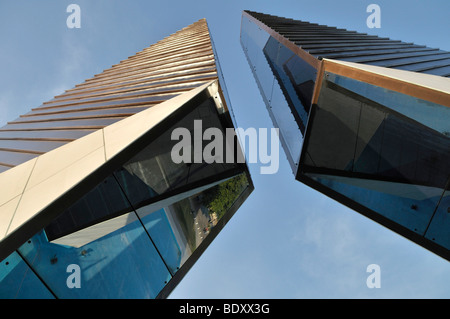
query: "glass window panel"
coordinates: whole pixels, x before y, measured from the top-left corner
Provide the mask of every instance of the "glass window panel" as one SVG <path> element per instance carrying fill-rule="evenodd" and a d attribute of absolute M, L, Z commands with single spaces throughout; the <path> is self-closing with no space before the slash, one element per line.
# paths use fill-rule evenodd
<path fill-rule="evenodd" d="M 379 154 L 383 145 L 383 134 L 377 134 L 377 131 L 382 130 L 386 116 L 386 113 L 379 109 L 367 107 L 363 106 L 360 111 L 360 121 L 364 125 L 359 125 L 358 132 L 358 137 L 355 152 L 355 158 L 359 158 L 354 164 L 354 170 L 363 173 L 372 174 L 377 172 L 380 162 L 377 154 Z"/>
<path fill-rule="evenodd" d="M 132 209 L 127 199 L 121 190 L 114 177 L 111 175 L 90 191 L 70 207 L 63 212 L 45 228 L 46 234 L 50 241 L 100 222 L 132 211 Z"/>
<path fill-rule="evenodd" d="M 270 38 L 264 49 L 264 53 L 279 84 L 285 96 L 289 107 L 293 113 L 301 131 L 304 132 L 306 125 L 317 73 L 316 69 L 301 59 L 289 49 L 282 45 L 273 38 Z M 278 51 L 270 47 L 279 47 Z"/>
<path fill-rule="evenodd" d="M 138 220 L 92 242 L 78 248 L 50 243 L 45 232 L 41 232 L 20 247 L 19 251 L 57 297 L 64 298 L 154 298 L 171 278 L 169 270 L 175 273 L 215 226 L 241 196 L 249 184 L 244 172 L 219 184 L 207 186 L 199 192 L 181 199 L 142 217 L 142 223 Z M 80 266 L 81 288 L 69 288 L 66 283 L 68 277 L 67 266 L 74 264 Z M 30 290 L 31 297 L 37 297 Z M 142 229 L 143 224 L 147 230 Z"/>
<path fill-rule="evenodd" d="M 450 191 L 447 187 L 447 190 L 443 194 L 441 198 L 438 206 L 436 210 L 425 235 L 425 237 L 450 250 L 450 232 L 448 231 L 450 227 Z"/>
<path fill-rule="evenodd" d="M 190 192 L 174 196 L 164 202 L 164 207 L 155 209 L 155 205 L 144 206 L 137 210 L 138 215 L 140 216 L 154 243 L 166 263 L 173 273 L 177 271 L 205 239 L 220 220 L 230 209 L 235 202 L 249 185 L 245 173 L 233 177 L 225 180 L 219 183 L 215 183 Z"/>
<path fill-rule="evenodd" d="M 314 126 L 311 132 L 308 150 L 310 165 L 330 169 L 346 170 L 355 173 L 368 173 L 364 168 L 360 170 L 369 154 L 374 154 L 374 159 L 378 160 L 377 170 L 373 172 L 379 178 L 400 181 L 406 181 L 411 183 L 436 187 L 444 187 L 450 168 L 448 164 L 450 160 L 450 139 L 444 135 L 439 133 L 388 108 L 370 101 L 334 85 L 326 84 L 322 91 L 317 111 L 314 117 Z"/>
<path fill-rule="evenodd" d="M 191 254 L 191 250 L 186 254 L 187 245 L 186 240 L 184 240 L 180 233 L 179 225 L 174 225 L 173 216 L 172 216 L 174 208 L 170 207 L 166 207 L 147 214 L 146 216 L 142 217 L 142 221 L 149 234 L 158 250 L 169 267 L 172 273 L 175 273 L 186 259 Z M 136 213 L 146 213 L 144 208 L 142 208 Z"/>
<path fill-rule="evenodd" d="M 249 22 L 250 23 L 248 19 L 243 16 L 241 18 L 241 24 L 240 41 L 242 48 L 243 46 L 244 51 L 247 51 L 248 43 L 249 39 L 248 30 L 247 31 Z"/>
<path fill-rule="evenodd" d="M 316 73 L 315 69 L 308 65 L 297 56 L 244 16 L 242 20 L 241 42 L 263 97 L 275 126 L 280 129 L 280 138 L 292 168 L 296 172 L 302 141 L 302 131 L 306 124 Z M 303 106 L 302 101 L 307 106 Z"/>
<path fill-rule="evenodd" d="M 327 81 L 332 82 L 372 101 L 376 102 L 402 114 L 412 119 L 448 136 L 450 136 L 450 121 L 448 121 L 450 110 L 448 107 L 390 90 L 350 78 L 326 72 Z"/>
<path fill-rule="evenodd" d="M 203 206 L 207 208 L 211 213 L 216 215 L 212 219 L 220 220 L 228 211 L 241 195 L 245 189 L 249 186 L 249 182 L 245 173 L 241 173 L 215 186 L 204 191 L 198 196 L 199 202 L 198 204 Z"/>
<path fill-rule="evenodd" d="M 222 125 L 217 112 L 215 104 L 211 99 L 207 99 L 188 114 L 182 120 L 166 130 L 163 134 L 153 141 L 118 170 L 115 174 L 118 180 L 135 209 L 159 199 L 163 195 L 171 194 L 204 184 L 210 183 L 214 180 L 219 180 L 234 172 L 238 165 L 232 163 L 215 163 L 208 164 L 203 159 L 201 163 L 194 163 L 193 157 L 195 152 L 194 140 L 201 134 L 200 139 L 203 133 L 198 132 L 194 132 L 194 120 L 201 120 L 201 128 L 203 132 L 208 128 L 217 128 L 224 132 L 225 130 Z M 185 128 L 190 131 L 191 141 L 191 163 L 175 163 L 171 157 L 172 147 L 181 141 L 171 139 L 172 131 L 177 128 Z M 197 145 L 201 145 L 201 151 L 210 141 L 196 140 Z"/>
<path fill-rule="evenodd" d="M 245 52 L 251 68 L 255 75 L 255 77 L 261 92 L 266 102 L 270 104 L 272 96 L 272 88 L 274 81 L 274 76 L 262 51 L 270 36 L 269 35 L 243 16 L 242 21 L 242 39 L 241 39 Z"/>
<path fill-rule="evenodd" d="M 385 217 L 417 233 L 423 235 L 441 195 L 442 189 L 408 184 L 379 181 L 371 179 L 353 178 L 329 175 L 309 174 L 307 175 L 328 188 L 333 190 Z"/>
<path fill-rule="evenodd" d="M 331 90 L 324 91 L 321 94 L 319 107 L 317 107 L 314 117 L 314 126 L 310 134 L 307 151 L 306 164 L 311 166 L 348 171 L 352 170 L 357 138 L 357 134 L 361 109 L 361 103 L 341 93 Z"/>
<path fill-rule="evenodd" d="M 194 119 L 202 119 L 202 132 L 191 132 L 193 136 L 203 132 L 206 128 L 213 127 L 219 128 L 224 131 L 214 103 L 211 99 L 207 100 L 192 111 L 182 120 L 167 130 L 119 169 L 64 212 L 46 228 L 48 238 L 52 241 L 67 235 L 77 232 L 76 236 L 82 236 L 79 231 L 83 230 L 83 234 L 88 234 L 84 229 L 104 221 L 127 213 L 144 205 L 163 199 L 160 195 L 172 196 L 178 193 L 210 183 L 215 180 L 219 180 L 236 173 L 237 165 L 233 163 L 215 163 L 209 164 L 205 162 L 191 164 L 187 163 L 176 164 L 171 158 L 172 146 L 179 141 L 171 141 L 172 130 L 177 127 L 185 127 L 192 131 Z M 121 187 L 125 191 L 127 198 L 122 194 Z M 120 188 L 116 178 L 120 181 Z M 64 243 L 68 240 L 66 236 Z"/>
<path fill-rule="evenodd" d="M 329 188 L 412 230 L 423 234 L 440 199 L 450 173 L 450 138 L 391 109 L 367 99 L 371 94 L 365 90 L 365 96 L 361 96 L 325 80 L 322 87 L 320 98 L 310 121 L 310 137 L 305 147 L 304 170 L 307 175 Z"/>
<path fill-rule="evenodd" d="M 279 137 L 282 142 L 282 145 L 289 160 L 292 166 L 297 166 L 299 161 L 303 137 L 299 127 L 289 107 L 284 94 L 278 83 L 274 84 L 271 106 L 271 110 L 273 115 L 273 119 L 275 123 L 274 126 L 278 127 L 280 131 Z"/>
<path fill-rule="evenodd" d="M 12 254 L 3 260 L 0 264 L 0 299 L 54 299 L 54 297 L 50 291 L 45 286 L 23 260 L 17 252 L 13 252 Z"/>
<path fill-rule="evenodd" d="M 171 277 L 159 254 L 150 240 L 146 232 L 138 221 L 137 221 L 79 248 L 49 243 L 43 231 L 36 235 L 29 241 L 18 249 L 28 262 L 55 294 L 58 298 L 71 299 L 79 299 L 146 298 L 155 298 Z M 68 275 L 67 268 L 71 264 L 79 265 L 81 288 L 68 288 L 67 283 Z"/>

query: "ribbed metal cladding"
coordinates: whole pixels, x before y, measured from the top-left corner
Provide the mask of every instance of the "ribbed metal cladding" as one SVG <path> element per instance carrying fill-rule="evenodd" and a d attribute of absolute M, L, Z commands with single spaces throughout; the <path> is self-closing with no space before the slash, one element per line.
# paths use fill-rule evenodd
<path fill-rule="evenodd" d="M 215 60 L 206 19 L 201 19 L 113 66 L 47 102 L 0 128 L 0 173 L 26 161 L 111 124 L 208 82 L 218 78 Z"/>
<path fill-rule="evenodd" d="M 450 77 L 450 52 L 411 43 L 404 42 L 344 29 L 322 25 L 265 14 L 246 10 L 245 12 L 252 16 L 274 31 L 290 41 L 317 59 L 326 58 L 360 63 L 430 74 L 446 77 Z"/>

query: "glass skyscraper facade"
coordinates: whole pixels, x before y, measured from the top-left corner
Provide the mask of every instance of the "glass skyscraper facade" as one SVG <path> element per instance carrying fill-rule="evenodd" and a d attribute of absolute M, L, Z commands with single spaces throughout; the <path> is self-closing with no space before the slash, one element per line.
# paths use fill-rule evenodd
<path fill-rule="evenodd" d="M 0 252 L 0 298 L 166 298 L 254 189 L 246 164 L 239 161 L 227 162 L 205 158 L 182 162 L 173 161 L 172 152 L 179 141 L 173 138 L 173 132 L 180 128 L 192 133 L 192 148 L 204 148 L 210 141 L 196 138 L 210 128 L 224 132 L 235 127 L 230 113 L 227 93 L 206 21 L 202 19 L 119 63 L 28 113 L 0 128 L 0 182 L 2 189 L 0 200 Z M 242 158 L 240 146 L 236 139 L 223 141 L 223 148 Z M 77 273 L 80 287 L 72 286 Z M 194 123 L 201 123 L 200 132 Z"/>
<path fill-rule="evenodd" d="M 296 179 L 370 218 L 450 261 L 450 109 L 450 52 L 341 29 L 244 10 L 241 27 L 241 44 L 275 127 L 279 127 L 282 144 Z"/>

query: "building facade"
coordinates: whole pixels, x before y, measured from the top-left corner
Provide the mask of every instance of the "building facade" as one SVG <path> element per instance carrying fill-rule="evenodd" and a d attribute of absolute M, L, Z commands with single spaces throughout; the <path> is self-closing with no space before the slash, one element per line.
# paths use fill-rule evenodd
<path fill-rule="evenodd" d="M 261 94 L 275 127 L 279 127 L 281 143 L 296 179 L 349 207 L 450 261 L 450 52 L 342 29 L 250 11 L 243 11 L 241 25 L 241 44 Z"/>
<path fill-rule="evenodd" d="M 202 19 L 154 44 L 58 96 L 0 128 L 0 298 L 166 298 L 254 189 L 246 163 L 238 160 L 243 154 L 237 139 L 223 141 L 223 149 L 236 160 L 227 162 L 217 158 L 198 157 L 209 141 L 202 139 L 207 129 L 223 132 L 235 128 L 224 82 L 206 20 Z M 190 140 L 193 150 L 186 161 L 174 161 L 173 153 L 181 137 L 172 135 L 178 129 L 192 134 Z"/>

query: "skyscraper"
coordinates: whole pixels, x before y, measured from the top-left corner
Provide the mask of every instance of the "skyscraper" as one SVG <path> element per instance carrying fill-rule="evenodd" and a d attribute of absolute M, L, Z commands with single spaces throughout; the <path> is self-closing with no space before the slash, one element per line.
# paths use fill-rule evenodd
<path fill-rule="evenodd" d="M 234 127 L 225 85 L 206 20 L 202 19 L 128 58 L 3 126 L 0 132 L 0 298 L 166 298 L 254 189 L 246 164 L 239 161 L 222 161 L 211 153 L 208 159 L 202 151 L 209 142 L 203 134 L 212 129 L 225 133 Z M 181 155 L 189 161 L 173 161 L 173 155 L 180 136 L 173 133 L 178 129 L 189 133 L 193 153 Z M 236 158 L 242 158 L 240 145 L 236 139 L 223 141 L 223 149 Z"/>
<path fill-rule="evenodd" d="M 450 52 L 424 46 L 322 25 L 244 10 L 241 24 L 241 44 L 275 127 L 279 128 L 282 145 L 296 179 L 351 208 L 450 261 Z"/>

